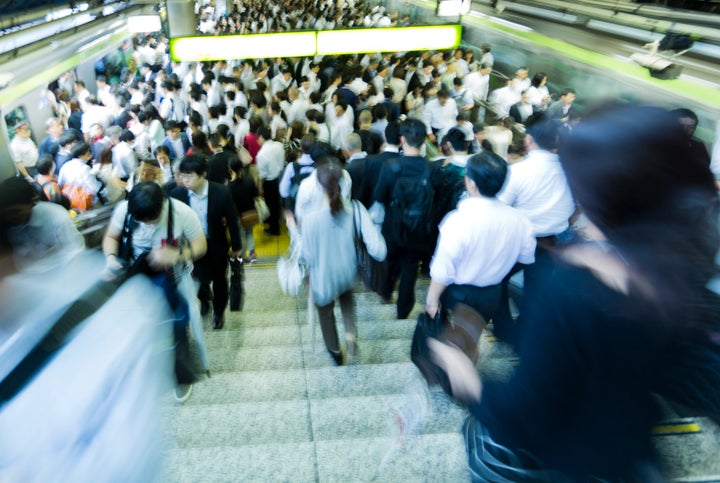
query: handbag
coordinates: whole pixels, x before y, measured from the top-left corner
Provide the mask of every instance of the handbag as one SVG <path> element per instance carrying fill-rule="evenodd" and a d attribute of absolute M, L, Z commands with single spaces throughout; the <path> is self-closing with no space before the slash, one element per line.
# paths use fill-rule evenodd
<path fill-rule="evenodd" d="M 243 277 L 244 273 L 242 258 L 231 258 L 229 264 L 231 273 L 230 278 L 229 299 L 230 311 L 241 311 L 243 307 Z"/>
<path fill-rule="evenodd" d="M 479 340 L 486 323 L 483 317 L 473 308 L 463 303 L 456 303 L 451 311 L 441 308 L 433 318 L 424 311 L 419 315 L 411 345 L 411 360 L 418 368 L 427 381 L 429 385 L 440 385 L 447 394 L 452 396 L 451 387 L 446 372 L 432 360 L 427 343 L 427 338 L 432 337 L 455 347 L 461 351 L 476 365 L 478 358 L 478 350 Z"/>
<path fill-rule="evenodd" d="M 250 209 L 252 210 L 243 211 L 240 216 L 241 225 L 245 228 L 251 227 L 259 223 L 260 221 L 259 215 L 257 209 Z"/>
<path fill-rule="evenodd" d="M 255 210 L 257 211 L 259 222 L 263 222 L 270 217 L 270 211 L 263 197 L 262 196 L 258 196 L 254 198 Z"/>
<path fill-rule="evenodd" d="M 287 295 L 294 296 L 298 296 L 302 289 L 307 273 L 306 267 L 301 260 L 301 250 L 300 243 L 294 243 L 285 255 L 277 260 L 277 265 L 278 279 L 282 292 Z"/>
<path fill-rule="evenodd" d="M 359 214 L 358 201 L 353 200 L 353 219 L 354 241 L 357 265 L 357 270 L 365 285 L 368 289 L 379 294 L 382 298 L 389 299 L 392 293 L 390 286 L 388 274 L 388 265 L 386 260 L 378 261 L 372 258 L 368 252 L 362 236 L 362 232 L 358 225 Z"/>

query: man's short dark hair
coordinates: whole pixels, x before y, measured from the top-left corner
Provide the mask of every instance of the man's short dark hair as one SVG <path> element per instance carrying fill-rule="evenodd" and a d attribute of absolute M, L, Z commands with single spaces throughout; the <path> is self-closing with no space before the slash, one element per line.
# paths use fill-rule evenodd
<path fill-rule="evenodd" d="M 526 133 L 530 135 L 536 144 L 541 148 L 549 151 L 557 148 L 561 128 L 561 124 L 558 120 L 550 119 L 542 113 L 537 113 L 531 115 L 526 121 Z"/>
<path fill-rule="evenodd" d="M 37 162 L 35 166 L 39 174 L 45 175 L 49 174 L 52 168 L 54 161 L 53 155 L 48 154 L 44 154 L 39 157 Z"/>
<path fill-rule="evenodd" d="M 82 156 L 91 152 L 91 148 L 87 143 L 83 142 L 77 142 L 71 150 L 71 154 L 72 158 L 78 158 Z"/>
<path fill-rule="evenodd" d="M 58 140 L 58 145 L 62 147 L 66 146 L 73 143 L 77 141 L 77 137 L 75 133 L 72 131 L 68 130 L 68 131 L 63 132 Z"/>
<path fill-rule="evenodd" d="M 169 148 L 165 145 L 158 145 L 153 152 L 153 153 L 156 157 L 159 153 L 163 153 L 170 157 L 170 152 Z"/>
<path fill-rule="evenodd" d="M 406 137 L 405 138 L 406 143 L 412 147 L 419 149 L 425 141 L 426 137 L 426 127 L 424 123 L 417 119 L 407 119 L 400 124 L 400 136 Z"/>
<path fill-rule="evenodd" d="M 693 111 L 687 108 L 678 108 L 670 111 L 673 116 L 677 119 L 687 118 L 693 120 L 698 125 L 699 121 L 697 114 Z"/>
<path fill-rule="evenodd" d="M 400 135 L 400 123 L 396 121 L 392 121 L 387 124 L 385 131 L 385 138 L 387 143 L 395 146 L 399 145 L 400 141 L 399 137 Z"/>
<path fill-rule="evenodd" d="M 466 167 L 466 176 L 474 182 L 482 196 L 493 197 L 502 189 L 506 179 L 508 168 L 507 162 L 497 154 L 490 152 L 484 151 L 469 157 Z"/>
<path fill-rule="evenodd" d="M 464 131 L 458 128 L 452 127 L 443 138 L 441 142 L 441 146 L 448 142 L 452 145 L 453 150 L 458 151 L 463 151 L 467 150 L 467 142 L 465 139 L 466 135 Z"/>
<path fill-rule="evenodd" d="M 179 165 L 179 173 L 194 173 L 200 176 L 206 174 L 207 170 L 207 163 L 206 158 L 202 156 L 197 154 L 192 154 L 187 156 L 182 159 Z"/>
<path fill-rule="evenodd" d="M 164 191 L 160 185 L 153 181 L 145 181 L 135 185 L 128 195 L 128 199 L 127 210 L 135 220 L 142 222 L 147 222 L 156 220 L 160 217 L 165 197 Z"/>
<path fill-rule="evenodd" d="M 129 129 L 125 129 L 120 136 L 119 140 L 122 142 L 127 142 L 129 143 L 134 141 L 135 140 L 135 136 Z"/>

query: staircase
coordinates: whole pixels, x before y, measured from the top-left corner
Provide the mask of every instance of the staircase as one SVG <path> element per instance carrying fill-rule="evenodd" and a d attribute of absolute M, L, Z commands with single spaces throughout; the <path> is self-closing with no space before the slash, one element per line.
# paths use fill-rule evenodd
<path fill-rule="evenodd" d="M 224 330 L 205 329 L 212 377 L 197 383 L 188 402 L 168 408 L 169 446 L 167 481 L 190 482 L 240 481 L 245 482 L 371 482 L 469 481 L 463 440 L 459 430 L 467 412 L 440 392 L 427 392 L 417 369 L 410 361 L 409 351 L 415 320 L 395 320 L 395 305 L 381 305 L 379 297 L 358 285 L 355 290 L 359 353 L 351 364 L 337 368 L 326 350 L 316 321 L 314 340 L 307 322 L 307 299 L 284 296 L 279 288 L 274 264 L 247 266 L 245 274 L 245 302 L 243 312 L 227 312 Z M 403 416 L 407 437 L 400 438 L 396 414 Z M 342 318 L 336 306 L 340 341 L 344 341 Z M 427 287 L 418 281 L 418 300 L 422 300 Z"/>

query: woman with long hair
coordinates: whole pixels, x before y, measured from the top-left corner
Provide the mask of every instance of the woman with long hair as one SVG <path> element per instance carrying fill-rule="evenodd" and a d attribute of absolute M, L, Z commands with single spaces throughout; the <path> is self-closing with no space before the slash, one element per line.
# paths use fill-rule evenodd
<path fill-rule="evenodd" d="M 719 298 L 706 287 L 716 270 L 714 261 L 718 248 L 718 194 L 709 167 L 690 162 L 689 149 L 675 120 L 663 109 L 639 106 L 607 107 L 586 116 L 560 145 L 559 156 L 572 192 L 588 220 L 585 241 L 554 249 L 559 261 L 543 284 L 543 291 L 523 313 L 524 324 L 519 345 L 520 365 L 508 380 L 482 380 L 465 353 L 431 338 L 429 342 L 436 361 L 449 377 L 454 396 L 468 404 L 472 415 L 463 425 L 473 481 L 515 482 L 576 481 L 664 481 L 651 440 L 651 429 L 661 415 L 656 394 L 720 418 L 720 348 L 715 338 L 720 328 Z"/>
<path fill-rule="evenodd" d="M 259 194 L 258 188 L 249 170 L 249 161 L 246 165 L 239 157 L 232 157 L 229 162 L 229 167 L 231 178 L 229 185 L 229 189 L 237 211 L 240 217 L 240 233 L 243 242 L 243 246 L 249 253 L 248 263 L 252 263 L 256 260 L 255 247 L 255 242 L 253 234 L 253 224 L 243 224 L 243 214 L 255 209 L 254 200 Z"/>
<path fill-rule="evenodd" d="M 386 245 L 384 239 L 370 217 L 363 205 L 357 202 L 344 203 L 341 193 L 340 181 L 343 177 L 343 169 L 335 159 L 331 159 L 317 167 L 317 181 L 324 192 L 326 203 L 324 207 L 308 214 L 303 218 L 301 227 L 302 245 L 302 256 L 309 269 L 310 289 L 317 309 L 321 328 L 326 347 L 338 365 L 342 365 L 343 361 L 333 309 L 336 299 L 339 300 L 345 326 L 345 335 L 348 356 L 354 357 L 357 350 L 357 334 L 355 322 L 353 287 L 357 277 L 357 263 L 355 249 L 355 229 L 362 239 L 370 256 L 378 260 L 384 260 L 386 253 Z"/>

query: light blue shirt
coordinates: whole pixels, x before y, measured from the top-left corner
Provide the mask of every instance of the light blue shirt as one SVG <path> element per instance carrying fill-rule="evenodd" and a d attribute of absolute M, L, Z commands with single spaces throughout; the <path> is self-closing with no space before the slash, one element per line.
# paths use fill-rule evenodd
<path fill-rule="evenodd" d="M 200 194 L 196 194 L 193 190 L 188 190 L 190 206 L 194 212 L 198 215 L 204 234 L 209 238 L 208 227 L 208 202 L 209 182 L 206 180 Z"/>

